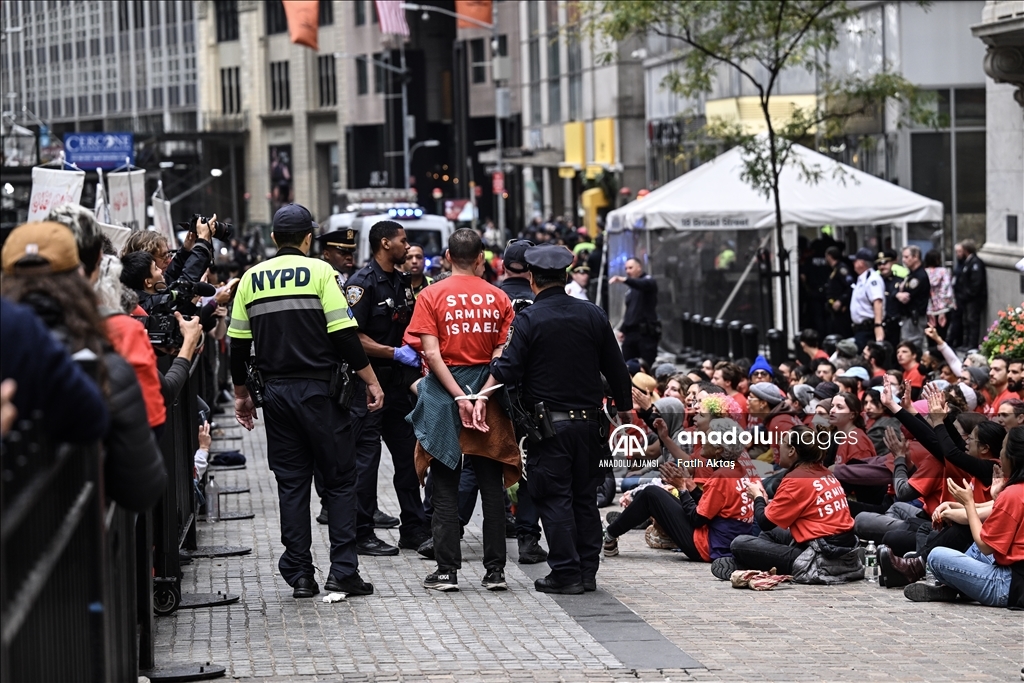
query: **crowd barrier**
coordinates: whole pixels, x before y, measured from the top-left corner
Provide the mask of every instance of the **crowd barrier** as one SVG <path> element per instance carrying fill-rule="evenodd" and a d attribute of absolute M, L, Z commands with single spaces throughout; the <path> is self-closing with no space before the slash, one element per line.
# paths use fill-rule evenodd
<path fill-rule="evenodd" d="M 682 352 L 678 361 L 688 365 L 697 365 L 706 358 L 714 360 L 736 360 L 742 358 L 752 360 L 761 353 L 761 337 L 758 326 L 737 320 L 727 321 L 685 312 L 681 315 L 682 337 Z M 769 330 L 766 336 L 768 342 L 772 341 L 774 330 Z"/>
<path fill-rule="evenodd" d="M 136 682 L 140 673 L 154 680 L 200 680 L 224 675 L 225 668 L 211 663 L 160 665 L 154 654 L 154 619 L 182 609 L 227 604 L 239 599 L 223 590 L 213 594 L 190 594 L 182 591 L 182 560 L 243 554 L 250 548 L 198 547 L 197 521 L 201 513 L 194 483 L 193 459 L 198 443 L 200 385 L 211 380 L 197 376 L 195 362 L 190 376 L 169 411 L 159 442 L 169 477 L 167 489 L 151 511 L 138 516 L 103 497 L 102 445 L 48 444 L 42 415 L 19 421 L 4 442 L 0 483 L 0 592 L 2 596 L 2 660 L 0 674 L 1 683 L 46 682 Z"/>

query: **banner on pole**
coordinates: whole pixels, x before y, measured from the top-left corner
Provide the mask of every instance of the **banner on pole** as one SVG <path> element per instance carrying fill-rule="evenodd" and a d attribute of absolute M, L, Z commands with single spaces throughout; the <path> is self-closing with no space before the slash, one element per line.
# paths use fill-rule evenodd
<path fill-rule="evenodd" d="M 155 230 L 166 238 L 171 249 L 177 248 L 177 240 L 171 216 L 171 206 L 169 201 L 154 196 L 151 200 L 153 209 L 153 218 Z"/>
<path fill-rule="evenodd" d="M 111 173 L 106 176 L 110 217 L 113 222 L 119 223 L 133 230 L 144 229 L 146 216 L 145 171 L 141 169 L 127 172 Z"/>
<path fill-rule="evenodd" d="M 281 4 L 283 4 L 289 30 L 290 42 L 306 46 L 318 52 L 318 34 L 319 0 L 290 0 Z M 328 3 L 332 0 L 324 0 Z"/>
<path fill-rule="evenodd" d="M 85 171 L 68 171 L 35 167 L 32 171 L 32 186 L 29 210 L 27 220 L 31 222 L 43 220 L 50 210 L 65 203 L 79 204 L 84 185 Z"/>
<path fill-rule="evenodd" d="M 128 238 L 132 234 L 132 229 L 108 224 L 100 222 L 99 225 L 102 232 L 111 242 L 113 247 L 118 254 L 120 254 Z"/>

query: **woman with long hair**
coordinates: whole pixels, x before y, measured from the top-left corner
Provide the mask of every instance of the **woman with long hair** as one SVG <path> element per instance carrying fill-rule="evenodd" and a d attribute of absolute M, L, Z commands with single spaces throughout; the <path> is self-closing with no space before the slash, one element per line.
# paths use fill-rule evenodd
<path fill-rule="evenodd" d="M 907 586 L 903 594 L 912 601 L 952 601 L 961 595 L 987 606 L 1024 607 L 1024 477 L 1024 427 L 1015 427 L 1006 434 L 1000 453 L 1000 465 L 1006 481 L 995 480 L 992 487 L 994 499 L 988 519 L 981 520 L 975 498 L 966 481 L 958 483 L 949 478 L 947 485 L 966 515 L 974 542 L 964 553 L 948 548 L 934 548 L 928 558 L 928 565 L 937 578 L 936 586 L 921 582 Z"/>
<path fill-rule="evenodd" d="M 819 446 L 820 434 L 800 424 L 786 432 L 780 450 L 780 465 L 787 470 L 770 503 L 761 482 L 747 483 L 747 493 L 753 500 L 755 522 L 761 531 L 760 536 L 744 535 L 736 537 L 731 544 L 732 557 L 722 557 L 712 562 L 711 571 L 719 579 L 728 580 L 736 569 L 776 570 L 780 574 L 792 574 L 795 562 L 815 540 L 822 539 L 835 548 L 851 549 L 858 544 L 853 531 L 854 525 L 846 495 L 840 483 L 823 465 L 824 453 Z"/>

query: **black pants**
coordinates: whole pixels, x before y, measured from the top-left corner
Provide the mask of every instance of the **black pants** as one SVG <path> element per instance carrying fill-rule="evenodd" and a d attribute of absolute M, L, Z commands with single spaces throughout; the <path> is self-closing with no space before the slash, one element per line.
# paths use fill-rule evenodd
<path fill-rule="evenodd" d="M 534 536 L 540 538 L 541 530 L 539 523 L 539 514 L 532 497 L 527 479 L 520 479 L 517 491 L 517 501 L 515 517 L 515 526 L 517 537 L 521 539 L 526 536 Z"/>
<path fill-rule="evenodd" d="M 430 467 L 433 482 L 432 501 L 433 509 L 432 524 L 435 558 L 439 572 L 456 571 L 461 569 L 461 525 L 459 517 L 459 486 L 461 478 L 461 462 L 455 471 L 435 460 Z M 485 456 L 466 455 L 471 460 L 482 502 L 483 522 L 484 565 L 487 570 L 503 570 L 506 564 L 504 486 L 502 464 Z"/>
<path fill-rule="evenodd" d="M 286 549 L 279 559 L 279 568 L 284 579 L 293 586 L 299 578 L 313 576 L 310 506 L 311 484 L 315 465 L 322 478 L 324 504 L 328 510 L 331 566 L 330 574 L 342 580 L 358 571 L 358 560 L 355 547 L 356 473 L 352 441 L 352 421 L 328 395 L 328 383 L 308 380 L 271 380 L 267 382 L 263 409 L 268 443 L 268 463 L 277 480 L 281 515 L 281 540 Z"/>
<path fill-rule="evenodd" d="M 645 360 L 652 369 L 657 355 L 658 347 L 659 337 L 655 337 L 644 335 L 637 331 L 632 331 L 623 333 L 622 352 L 623 358 L 627 360 L 638 358 Z"/>
<path fill-rule="evenodd" d="M 805 548 L 795 544 L 789 531 L 785 529 L 777 528 L 762 532 L 758 536 L 742 535 L 735 538 L 730 547 L 738 566 L 745 569 L 754 569 L 762 571 L 769 571 L 774 567 L 777 574 L 792 574 L 793 564 Z"/>
<path fill-rule="evenodd" d="M 527 468 L 531 496 L 538 510 L 549 549 L 548 562 L 553 580 L 562 586 L 595 578 L 598 569 L 602 537 L 602 529 L 595 493 L 597 471 L 592 468 L 599 456 L 600 439 L 598 423 L 590 421 L 564 421 L 555 423 L 555 436 L 529 446 Z"/>
<path fill-rule="evenodd" d="M 378 474 L 382 450 L 381 439 L 386 443 L 391 454 L 394 468 L 393 482 L 400 507 L 400 537 L 412 540 L 426 532 L 426 519 L 414 462 L 416 439 L 411 425 L 404 418 L 412 409 L 408 393 L 403 387 L 393 386 L 385 387 L 385 405 L 380 411 L 368 412 L 365 407 L 365 385 L 360 384 L 362 391 L 357 391 L 353 399 L 353 412 L 357 415 L 354 433 L 358 476 L 357 483 L 358 508 L 357 523 L 357 538 L 361 540 L 373 535 L 373 516 L 378 507 L 377 498 Z"/>
<path fill-rule="evenodd" d="M 610 535 L 617 537 L 622 535 L 648 518 L 653 518 L 669 535 L 689 559 L 695 561 L 704 561 L 694 543 L 694 528 L 685 515 L 679 500 L 659 486 L 648 486 L 637 491 L 632 501 L 623 511 L 620 517 L 607 527 Z"/>
<path fill-rule="evenodd" d="M 928 521 L 909 520 L 903 528 L 887 532 L 883 538 L 883 543 L 889 546 L 895 554 L 902 556 L 911 551 L 916 551 L 926 559 L 931 550 L 937 547 L 947 547 L 964 553 L 974 541 L 968 525 L 952 524 L 940 530 L 933 530 Z"/>

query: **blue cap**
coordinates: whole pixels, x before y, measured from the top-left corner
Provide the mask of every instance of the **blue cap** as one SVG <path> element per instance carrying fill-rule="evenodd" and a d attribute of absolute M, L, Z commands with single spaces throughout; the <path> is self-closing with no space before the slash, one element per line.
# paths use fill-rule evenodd
<path fill-rule="evenodd" d="M 573 253 L 565 246 L 550 244 L 544 244 L 528 248 L 525 253 L 525 261 L 533 270 L 564 270 L 570 266 L 574 259 Z"/>
<path fill-rule="evenodd" d="M 297 204 L 286 204 L 276 212 L 273 219 L 272 230 L 281 233 L 289 233 L 304 232 L 317 229 L 319 226 L 313 220 L 311 213 L 304 206 Z"/>
<path fill-rule="evenodd" d="M 533 242 L 526 240 L 512 240 L 506 247 L 503 256 L 503 265 L 505 269 L 515 273 L 524 273 L 528 270 L 525 255 L 527 249 L 534 246 Z"/>
<path fill-rule="evenodd" d="M 875 262 L 877 254 L 871 250 L 867 248 L 861 248 L 856 252 L 855 256 L 855 260 L 862 260 L 872 264 Z"/>

